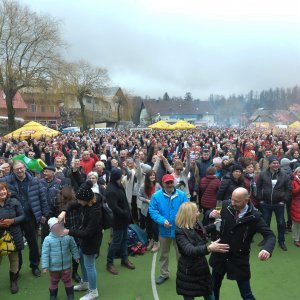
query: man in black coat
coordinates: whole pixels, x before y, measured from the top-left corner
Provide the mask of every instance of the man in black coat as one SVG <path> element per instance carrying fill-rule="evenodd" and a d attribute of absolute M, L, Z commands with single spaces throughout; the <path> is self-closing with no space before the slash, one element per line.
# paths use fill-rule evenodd
<path fill-rule="evenodd" d="M 285 205 L 291 201 L 292 195 L 292 189 L 291 180 L 289 176 L 281 170 L 278 158 L 275 156 L 271 156 L 269 159 L 269 168 L 265 171 L 260 173 L 257 183 L 257 196 L 262 212 L 265 222 L 270 226 L 273 211 L 275 213 L 278 231 L 278 244 L 282 250 L 287 251 L 287 248 L 285 244 L 285 231 L 286 227 L 284 215 L 284 211 Z"/>
<path fill-rule="evenodd" d="M 107 202 L 113 213 L 113 237 L 110 245 L 108 250 L 107 259 L 107 269 L 111 274 L 116 275 L 118 274 L 118 270 L 116 268 L 113 263 L 116 253 L 120 253 L 121 260 L 121 264 L 125 267 L 129 269 L 135 269 L 135 266 L 128 259 L 127 232 L 127 228 L 131 221 L 131 217 L 130 210 L 126 195 L 124 188 L 121 183 L 122 173 L 121 169 L 117 168 L 112 168 L 110 179 L 110 183 L 108 184 L 106 192 L 106 196 Z"/>
<path fill-rule="evenodd" d="M 210 264 L 212 268 L 212 273 L 215 299 L 219 300 L 220 288 L 225 274 L 227 273 L 227 278 L 231 280 L 236 280 L 239 288 L 242 299 L 249 300 L 255 299 L 252 293 L 250 285 L 250 267 L 249 258 L 251 241 L 256 233 L 261 233 L 264 239 L 264 244 L 257 257 L 261 260 L 264 261 L 269 259 L 274 248 L 276 241 L 275 236 L 264 220 L 261 213 L 249 201 L 249 196 L 248 191 L 244 188 L 240 187 L 233 191 L 231 200 L 223 201 L 222 209 L 220 214 L 214 209 L 210 214 L 211 218 L 222 218 L 222 223 L 220 233 L 220 243 L 225 244 L 229 244 L 231 250 L 227 253 L 212 253 L 210 260 Z"/>

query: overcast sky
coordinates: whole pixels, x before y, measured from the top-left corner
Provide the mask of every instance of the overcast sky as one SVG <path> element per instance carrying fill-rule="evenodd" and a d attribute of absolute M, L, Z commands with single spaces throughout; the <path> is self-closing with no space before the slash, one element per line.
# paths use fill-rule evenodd
<path fill-rule="evenodd" d="M 107 68 L 114 85 L 118 85 L 136 95 L 156 97 L 162 96 L 166 90 L 170 96 L 183 96 L 187 92 L 191 92 L 194 98 L 206 99 L 211 93 L 218 94 L 245 93 L 252 89 L 256 91 L 273 87 L 290 87 L 300 82 L 300 0 L 280 0 L 166 0 L 20 0 L 21 3 L 27 4 L 35 11 L 48 14 L 63 21 L 62 33 L 69 46 L 66 54 L 69 59 L 74 60 L 84 59 L 90 61 L 93 65 Z"/>

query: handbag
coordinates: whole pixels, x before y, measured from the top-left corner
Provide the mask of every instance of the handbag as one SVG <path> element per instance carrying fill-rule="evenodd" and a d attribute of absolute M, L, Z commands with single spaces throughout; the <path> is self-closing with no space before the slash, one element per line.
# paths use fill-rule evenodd
<path fill-rule="evenodd" d="M 0 256 L 6 256 L 15 251 L 16 251 L 16 247 L 15 244 L 11 235 L 8 231 L 4 231 L 0 239 Z"/>

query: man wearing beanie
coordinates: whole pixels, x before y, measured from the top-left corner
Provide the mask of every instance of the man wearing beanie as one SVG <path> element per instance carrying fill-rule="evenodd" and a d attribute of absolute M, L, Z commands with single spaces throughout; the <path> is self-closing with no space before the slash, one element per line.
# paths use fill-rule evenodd
<path fill-rule="evenodd" d="M 278 241 L 279 245 L 282 250 L 287 251 L 287 248 L 285 244 L 285 230 L 286 228 L 284 214 L 284 208 L 287 203 L 291 201 L 292 191 L 291 185 L 291 181 L 288 175 L 281 170 L 278 158 L 275 156 L 271 156 L 269 159 L 269 166 L 267 170 L 262 172 L 259 176 L 257 183 L 257 197 L 262 209 L 263 217 L 269 227 L 270 225 L 273 211 L 276 217 L 278 232 Z"/>
<path fill-rule="evenodd" d="M 112 168 L 110 177 L 110 181 L 107 187 L 106 197 L 108 204 L 111 209 L 113 213 L 113 236 L 112 241 L 109 247 L 107 257 L 107 269 L 111 274 L 116 275 L 118 274 L 118 271 L 114 265 L 114 258 L 117 252 L 120 254 L 121 260 L 121 265 L 129 269 L 135 269 L 135 267 L 128 259 L 127 236 L 127 228 L 131 221 L 131 217 L 130 210 L 126 195 L 124 188 L 121 183 L 122 173 L 121 169 L 117 168 Z"/>

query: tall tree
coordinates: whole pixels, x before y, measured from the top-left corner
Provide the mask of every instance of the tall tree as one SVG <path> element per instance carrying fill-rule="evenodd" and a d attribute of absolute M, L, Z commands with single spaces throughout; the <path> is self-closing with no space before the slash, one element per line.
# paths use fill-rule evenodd
<path fill-rule="evenodd" d="M 4 90 L 8 116 L 8 124 L 10 129 L 15 129 L 15 111 L 13 105 L 13 100 L 16 94 L 20 89 L 28 87 L 40 87 L 49 85 L 52 79 L 56 75 L 57 68 L 60 64 L 60 58 L 59 51 L 63 45 L 60 34 L 59 22 L 49 17 L 40 15 L 32 11 L 26 6 L 20 5 L 18 2 L 6 0 L 0 0 L 0 89 Z"/>
<path fill-rule="evenodd" d="M 91 66 L 88 62 L 82 60 L 76 63 L 71 63 L 66 65 L 65 70 L 66 77 L 65 78 L 65 83 L 69 88 L 71 92 L 75 94 L 78 101 L 80 105 L 81 116 L 83 131 L 88 129 L 87 119 L 85 113 L 85 108 L 84 97 L 92 94 L 96 94 L 98 89 L 105 87 L 109 82 L 109 78 L 107 70 L 103 68 Z"/>
<path fill-rule="evenodd" d="M 163 100 L 165 101 L 169 101 L 170 99 L 170 98 L 167 92 L 165 92 L 163 96 Z"/>
<path fill-rule="evenodd" d="M 184 100 L 187 101 L 192 101 L 193 100 L 192 95 L 190 92 L 187 92 L 184 97 Z"/>

